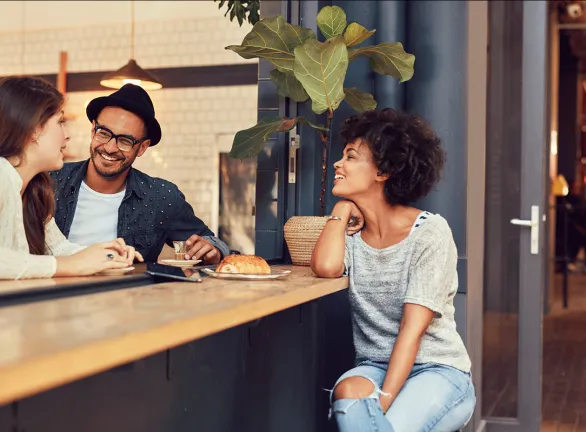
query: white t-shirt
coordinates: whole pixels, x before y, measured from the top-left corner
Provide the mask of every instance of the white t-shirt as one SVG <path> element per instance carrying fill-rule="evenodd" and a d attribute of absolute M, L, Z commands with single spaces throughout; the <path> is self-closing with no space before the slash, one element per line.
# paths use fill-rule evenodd
<path fill-rule="evenodd" d="M 114 194 L 104 194 L 94 191 L 84 182 L 82 181 L 80 189 L 76 208 L 69 235 L 68 240 L 77 244 L 88 246 L 97 243 L 117 239 L 118 211 L 119 207 L 125 195 L 125 190 Z"/>

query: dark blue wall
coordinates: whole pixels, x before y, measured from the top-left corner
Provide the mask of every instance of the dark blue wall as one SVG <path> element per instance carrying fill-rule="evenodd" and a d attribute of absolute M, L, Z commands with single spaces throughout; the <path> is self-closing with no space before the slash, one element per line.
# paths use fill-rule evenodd
<path fill-rule="evenodd" d="M 287 160 L 286 134 L 275 134 L 269 141 L 264 150 L 258 157 L 256 185 L 255 226 L 255 253 L 269 260 L 279 260 L 283 258 L 283 228 L 285 216 Z M 272 64 L 260 59 L 259 64 L 258 102 L 258 120 L 270 116 L 287 116 L 285 101 L 279 97 L 275 86 L 269 78 L 269 73 L 273 69 Z M 287 1 L 274 1 L 272 2 L 264 2 L 261 11 L 261 18 L 270 17 L 280 14 L 287 18 Z"/>
<path fill-rule="evenodd" d="M 442 180 L 436 190 L 417 204 L 424 209 L 439 213 L 447 219 L 453 231 L 457 247 L 461 255 L 465 256 L 466 244 L 466 175 L 467 169 L 466 135 L 467 113 L 466 109 L 467 31 L 467 2 L 449 1 L 409 1 L 408 24 L 408 50 L 416 56 L 415 75 L 407 84 L 407 109 L 424 117 L 434 127 L 441 138 L 447 154 L 447 163 Z"/>

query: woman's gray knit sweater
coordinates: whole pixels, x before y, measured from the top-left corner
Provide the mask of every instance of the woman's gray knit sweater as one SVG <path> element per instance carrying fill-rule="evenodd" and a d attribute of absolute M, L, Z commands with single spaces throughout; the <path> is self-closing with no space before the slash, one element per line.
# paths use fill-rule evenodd
<path fill-rule="evenodd" d="M 401 242 L 384 249 L 375 249 L 364 242 L 359 233 L 346 237 L 345 265 L 349 276 L 349 293 L 352 310 L 353 334 L 357 362 L 365 360 L 388 362 L 398 334 L 405 303 L 422 305 L 435 312 L 435 316 L 422 339 L 415 363 L 437 363 L 454 367 L 465 372 L 470 372 L 470 360 L 462 340 L 456 329 L 453 300 L 458 288 L 457 261 L 457 250 L 447 221 L 439 215 L 428 214 L 424 222 Z"/>

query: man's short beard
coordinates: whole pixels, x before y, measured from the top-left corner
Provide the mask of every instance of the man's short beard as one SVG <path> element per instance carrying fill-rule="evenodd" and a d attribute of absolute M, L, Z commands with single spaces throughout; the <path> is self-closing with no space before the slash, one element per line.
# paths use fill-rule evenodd
<path fill-rule="evenodd" d="M 131 167 L 132 163 L 122 167 L 120 170 L 112 172 L 104 172 L 99 168 L 94 159 L 97 157 L 100 157 L 99 153 L 97 150 L 91 151 L 91 148 L 90 150 L 91 160 L 97 173 L 101 176 L 105 178 L 115 178 L 120 176 L 121 175 Z"/>

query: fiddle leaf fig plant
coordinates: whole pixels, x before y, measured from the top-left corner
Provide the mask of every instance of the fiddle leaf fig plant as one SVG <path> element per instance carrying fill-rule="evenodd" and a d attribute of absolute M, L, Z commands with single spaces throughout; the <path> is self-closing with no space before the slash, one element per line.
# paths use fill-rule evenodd
<path fill-rule="evenodd" d="M 266 142 L 271 135 L 276 132 L 288 132 L 298 123 L 306 124 L 318 130 L 327 131 L 324 127 L 313 124 L 303 117 L 299 116 L 300 117 L 286 118 L 273 117 L 264 119 L 256 125 L 248 129 L 237 132 L 230 154 L 233 158 L 242 160 L 248 158 L 258 155 L 262 150 Z"/>
<path fill-rule="evenodd" d="M 282 72 L 277 69 L 275 69 L 270 72 L 269 77 L 277 86 L 277 91 L 280 96 L 292 98 L 296 102 L 305 102 L 309 97 L 302 84 L 295 77 L 293 73 L 288 73 Z"/>
<path fill-rule="evenodd" d="M 321 9 L 316 18 L 317 24 L 321 32 L 325 37 L 326 39 L 330 39 L 336 36 L 343 34 L 346 27 L 347 26 L 346 15 L 342 8 L 335 6 L 326 6 Z"/>
<path fill-rule="evenodd" d="M 361 48 L 349 50 L 349 57 L 351 61 L 361 56 L 369 58 L 371 67 L 378 74 L 390 75 L 402 82 L 411 79 L 414 73 L 414 56 L 406 55 L 402 45 L 400 42 L 392 43 L 385 42 L 374 46 L 369 46 Z"/>
<path fill-rule="evenodd" d="M 343 77 L 345 77 L 349 62 L 347 49 L 342 37 L 337 35 L 323 43 L 316 40 L 309 40 L 305 43 L 296 47 L 294 51 L 295 59 L 293 72 L 296 78 L 307 92 L 312 101 L 312 111 L 320 115 L 326 111 L 332 112 L 337 109 L 344 98 Z"/>
<path fill-rule="evenodd" d="M 254 25 L 252 31 L 246 35 L 241 45 L 231 45 L 225 48 L 235 52 L 245 59 L 260 58 L 264 59 L 272 63 L 279 71 L 292 74 L 295 61 L 294 48 L 303 44 L 306 40 L 316 40 L 315 34 L 311 29 L 307 29 L 302 27 L 289 24 L 280 14 L 273 18 L 261 20 Z"/>
<path fill-rule="evenodd" d="M 368 93 L 363 92 L 356 88 L 344 88 L 345 100 L 355 111 L 359 112 L 363 112 L 367 110 L 371 110 L 376 108 L 377 104 L 372 95 Z"/>
<path fill-rule="evenodd" d="M 289 132 L 298 124 L 305 124 L 319 131 L 323 146 L 320 203 L 320 212 L 323 216 L 324 206 L 327 156 L 330 146 L 330 131 L 334 112 L 344 101 L 357 112 L 375 109 L 378 104 L 372 95 L 357 88 L 345 88 L 344 83 L 349 64 L 360 57 L 368 58 L 372 69 L 375 73 L 392 76 L 400 82 L 407 81 L 413 77 L 415 56 L 406 52 L 400 42 L 385 42 L 375 45 L 359 46 L 374 34 L 376 30 L 369 30 L 355 22 L 348 24 L 346 14 L 339 6 L 326 6 L 319 11 L 316 19 L 318 27 L 325 40 L 321 43 L 311 29 L 290 24 L 280 15 L 258 21 L 239 45 L 232 45 L 225 47 L 246 59 L 259 58 L 270 62 L 275 68 L 268 77 L 275 83 L 279 95 L 300 103 L 311 100 L 312 111 L 317 114 L 326 114 L 327 125 L 313 124 L 303 117 L 286 118 L 277 116 L 266 118 L 253 127 L 236 133 L 230 154 L 231 158 L 242 159 L 253 157 L 259 154 L 272 134 L 280 132 Z"/>
<path fill-rule="evenodd" d="M 359 44 L 363 42 L 371 36 L 376 32 L 376 30 L 368 31 L 366 28 L 356 22 L 349 24 L 344 34 L 344 39 L 347 47 L 349 48 Z"/>

